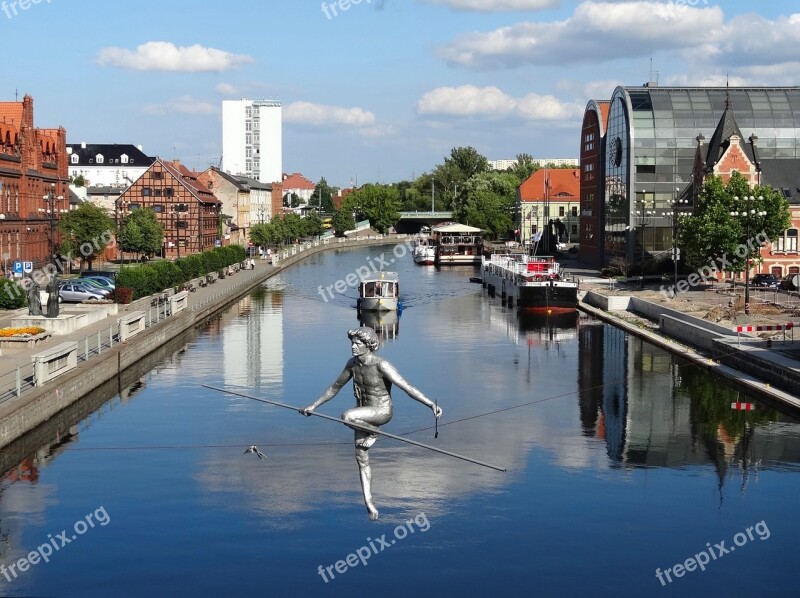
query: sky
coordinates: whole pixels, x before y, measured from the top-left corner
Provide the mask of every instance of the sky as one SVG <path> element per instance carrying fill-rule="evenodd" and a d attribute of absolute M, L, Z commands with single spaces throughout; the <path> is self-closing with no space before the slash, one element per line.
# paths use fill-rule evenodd
<path fill-rule="evenodd" d="M 503 0 L 278 0 L 174 0 L 123 2 L 108 0 L 0 0 L 0 29 L 6 50 L 2 68 L 2 102 L 33 95 L 36 127 L 66 127 L 68 143 L 140 143 L 147 155 L 181 159 L 189 168 L 202 169 L 221 161 L 221 100 L 242 98 L 280 100 L 283 106 L 283 169 L 340 186 L 411 179 L 440 164 L 454 146 L 473 146 L 489 159 L 512 159 L 523 151 L 537 158 L 578 158 L 582 114 L 589 99 L 609 99 L 617 85 L 642 85 L 652 78 L 662 85 L 798 85 L 800 78 L 800 7 L 795 0 L 748 1 L 730 0 L 615 1 Z"/>

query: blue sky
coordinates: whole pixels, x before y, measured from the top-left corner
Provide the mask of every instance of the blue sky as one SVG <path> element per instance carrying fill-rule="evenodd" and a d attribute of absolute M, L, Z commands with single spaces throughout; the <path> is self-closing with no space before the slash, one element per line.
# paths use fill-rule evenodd
<path fill-rule="evenodd" d="M 577 157 L 583 108 L 590 98 L 608 99 L 617 84 L 638 85 L 648 80 L 651 55 L 662 85 L 723 84 L 728 76 L 732 85 L 797 85 L 800 79 L 800 11 L 796 1 L 678 0 L 656 2 L 527 0 L 364 0 L 345 9 L 322 11 L 321 0 L 229 0 L 222 2 L 175 0 L 125 2 L 85 0 L 0 1 L 0 26 L 6 45 L 2 100 L 13 100 L 16 91 L 34 96 L 37 127 L 65 126 L 69 142 L 142 143 L 147 154 L 180 159 L 194 169 L 219 161 L 221 149 L 221 100 L 243 97 L 281 100 L 284 107 L 284 170 L 344 186 L 357 177 L 359 182 L 405 180 L 432 168 L 455 146 L 472 145 L 490 159 L 511 158 L 523 151 L 538 157 Z"/>

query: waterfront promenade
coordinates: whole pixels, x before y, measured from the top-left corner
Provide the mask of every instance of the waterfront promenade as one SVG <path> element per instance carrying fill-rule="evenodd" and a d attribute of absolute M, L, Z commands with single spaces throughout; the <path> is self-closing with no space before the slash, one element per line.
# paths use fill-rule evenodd
<path fill-rule="evenodd" d="M 187 329 L 201 324 L 218 311 L 243 296 L 285 268 L 319 251 L 370 246 L 393 245 L 404 240 L 404 236 L 371 237 L 344 240 L 331 239 L 326 243 L 320 241 L 291 246 L 275 253 L 275 266 L 264 260 L 256 260 L 255 270 L 241 270 L 204 287 L 195 284 L 196 290 L 187 294 L 187 309 L 170 316 L 166 304 L 154 306 L 152 296 L 141 298 L 127 305 L 119 305 L 119 313 L 65 335 L 51 337 L 45 342 L 34 347 L 4 348 L 0 361 L 0 447 L 4 446 L 109 380 Z M 78 342 L 78 366 L 41 386 L 34 386 L 32 356 L 64 342 Z M 119 342 L 118 319 L 135 311 L 145 311 L 147 328 L 124 343 Z M 26 309 L 5 313 L 0 318 L 0 327 L 10 326 L 12 317 L 27 314 Z"/>

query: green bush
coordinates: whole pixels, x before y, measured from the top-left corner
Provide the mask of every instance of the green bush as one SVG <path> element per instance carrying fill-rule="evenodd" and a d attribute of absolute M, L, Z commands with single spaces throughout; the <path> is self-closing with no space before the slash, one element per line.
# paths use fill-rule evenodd
<path fill-rule="evenodd" d="M 133 298 L 136 299 L 161 292 L 165 289 L 173 287 L 178 287 L 188 280 L 202 276 L 209 272 L 218 271 L 234 263 L 240 262 L 245 259 L 245 249 L 237 244 L 218 248 L 198 254 L 192 254 L 175 262 L 163 261 L 158 261 L 135 268 L 123 267 L 120 271 L 117 278 L 117 285 L 133 289 Z"/>
<path fill-rule="evenodd" d="M 0 309 L 18 309 L 27 306 L 27 298 L 24 288 L 18 283 L 12 280 L 2 278 L 0 281 Z"/>

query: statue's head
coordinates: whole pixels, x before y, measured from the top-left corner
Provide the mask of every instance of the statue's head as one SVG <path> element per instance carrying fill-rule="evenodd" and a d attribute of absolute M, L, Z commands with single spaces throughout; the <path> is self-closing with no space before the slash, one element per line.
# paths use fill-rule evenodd
<path fill-rule="evenodd" d="M 364 343 L 370 351 L 376 351 L 379 346 L 379 340 L 374 330 L 368 327 L 361 327 L 357 329 L 348 330 L 348 337 L 351 341 L 357 339 Z"/>

